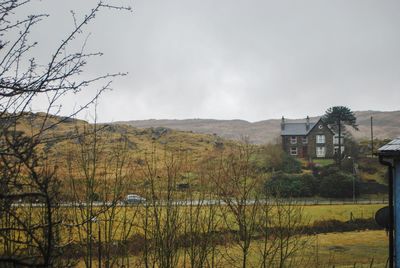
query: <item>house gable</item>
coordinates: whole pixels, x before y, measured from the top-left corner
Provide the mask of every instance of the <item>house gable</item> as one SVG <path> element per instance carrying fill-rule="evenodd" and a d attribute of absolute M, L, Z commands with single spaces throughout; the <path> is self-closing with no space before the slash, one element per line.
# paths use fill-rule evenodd
<path fill-rule="evenodd" d="M 313 126 L 313 128 L 312 126 L 306 135 L 307 135 L 307 136 L 314 131 L 315 131 L 315 129 L 321 130 L 325 130 L 325 129 L 329 131 L 332 135 L 335 135 L 335 132 L 320 118 Z"/>
<path fill-rule="evenodd" d="M 312 158 L 334 158 L 334 136 L 335 134 L 330 127 L 326 124 L 320 119 L 314 127 L 310 131 L 307 136 L 309 141 L 309 145 L 308 149 Z"/>

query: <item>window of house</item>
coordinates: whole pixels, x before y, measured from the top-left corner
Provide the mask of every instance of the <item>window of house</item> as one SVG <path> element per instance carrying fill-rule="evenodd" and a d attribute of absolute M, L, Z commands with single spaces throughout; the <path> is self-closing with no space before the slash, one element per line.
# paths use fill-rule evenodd
<path fill-rule="evenodd" d="M 296 144 L 297 142 L 297 137 L 295 136 L 291 136 L 290 140 L 291 144 Z"/>
<path fill-rule="evenodd" d="M 308 142 L 308 137 L 302 137 L 302 142 L 303 144 L 307 144 Z"/>
<path fill-rule="evenodd" d="M 323 144 L 325 143 L 325 135 L 316 135 L 316 143 Z"/>
<path fill-rule="evenodd" d="M 297 147 L 291 147 L 290 150 L 290 154 L 293 155 L 297 155 L 298 154 Z"/>
<path fill-rule="evenodd" d="M 335 154 L 337 154 L 339 150 L 338 146 L 335 146 L 334 150 Z M 343 155 L 344 151 L 344 146 L 341 146 L 341 152 Z"/>
<path fill-rule="evenodd" d="M 339 138 L 338 137 L 340 136 L 336 135 L 335 135 L 333 139 L 334 144 L 339 144 Z M 342 135 L 341 140 L 341 144 L 344 144 L 344 139 Z"/>
<path fill-rule="evenodd" d="M 326 153 L 325 147 L 321 146 L 317 146 L 319 147 L 316 147 L 316 153 L 317 157 L 325 157 Z"/>

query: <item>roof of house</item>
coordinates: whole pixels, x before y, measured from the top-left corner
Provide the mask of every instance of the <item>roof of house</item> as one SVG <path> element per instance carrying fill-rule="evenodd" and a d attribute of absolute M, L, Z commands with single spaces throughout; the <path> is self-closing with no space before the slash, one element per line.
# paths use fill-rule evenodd
<path fill-rule="evenodd" d="M 378 153 L 381 155 L 388 156 L 400 156 L 400 137 L 398 137 L 385 145 L 378 149 Z"/>
<path fill-rule="evenodd" d="M 284 123 L 285 128 L 281 131 L 281 135 L 307 135 L 313 128 L 318 122 L 310 122 L 310 125 L 308 129 L 307 130 L 306 123 L 307 122 L 301 123 L 296 123 Z"/>

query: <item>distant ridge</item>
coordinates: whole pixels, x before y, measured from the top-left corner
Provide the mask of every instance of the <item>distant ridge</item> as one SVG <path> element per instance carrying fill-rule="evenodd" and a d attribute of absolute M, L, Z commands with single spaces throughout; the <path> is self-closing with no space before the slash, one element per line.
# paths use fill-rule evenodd
<path fill-rule="evenodd" d="M 280 123 L 281 119 L 270 119 L 251 123 L 247 121 L 238 119 L 230 120 L 202 119 L 185 119 L 181 120 L 173 119 L 172 120 L 164 119 L 158 120 L 154 118 L 149 120 L 137 120 L 116 122 L 113 124 L 125 124 L 140 128 L 163 127 L 184 131 L 190 131 L 198 133 L 212 134 L 216 134 L 222 137 L 229 139 L 239 140 L 246 137 L 253 143 L 260 144 L 277 141 L 280 134 Z M 357 122 L 359 126 L 359 131 L 354 131 L 349 129 L 356 139 L 368 139 L 370 136 L 370 117 L 373 116 L 374 120 L 374 136 L 379 139 L 394 138 L 400 136 L 400 111 L 356 111 Z M 315 117 L 311 117 L 311 121 L 316 121 L 320 116 Z M 287 119 L 291 121 L 300 121 L 305 119 Z"/>

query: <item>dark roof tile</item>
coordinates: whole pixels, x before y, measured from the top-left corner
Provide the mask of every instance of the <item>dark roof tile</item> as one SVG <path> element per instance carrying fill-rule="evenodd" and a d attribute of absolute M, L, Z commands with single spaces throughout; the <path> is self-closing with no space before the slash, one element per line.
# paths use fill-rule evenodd
<path fill-rule="evenodd" d="M 285 123 L 285 127 L 283 131 L 282 129 L 281 135 L 307 135 L 314 126 L 315 126 L 316 122 L 310 122 L 310 125 L 308 129 L 307 130 L 306 123 Z"/>

